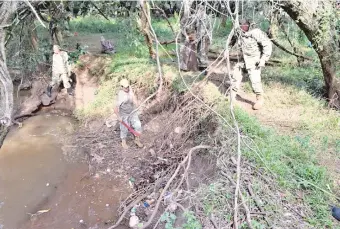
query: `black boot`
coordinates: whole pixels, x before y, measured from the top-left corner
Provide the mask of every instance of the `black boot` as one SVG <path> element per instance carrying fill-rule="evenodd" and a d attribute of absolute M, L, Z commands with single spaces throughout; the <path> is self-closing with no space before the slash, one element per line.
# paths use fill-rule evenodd
<path fill-rule="evenodd" d="M 47 93 L 48 97 L 51 97 L 52 92 L 52 88 L 53 87 L 49 86 L 47 88 Z"/>
<path fill-rule="evenodd" d="M 208 68 L 205 66 L 199 66 L 199 70 L 202 71 L 204 71 Z"/>
<path fill-rule="evenodd" d="M 73 95 L 72 90 L 72 88 L 67 88 L 67 93 L 72 96 Z"/>
<path fill-rule="evenodd" d="M 207 71 L 207 67 L 200 66 L 199 69 L 199 71 L 202 71 L 204 76 L 206 76 L 208 72 Z"/>

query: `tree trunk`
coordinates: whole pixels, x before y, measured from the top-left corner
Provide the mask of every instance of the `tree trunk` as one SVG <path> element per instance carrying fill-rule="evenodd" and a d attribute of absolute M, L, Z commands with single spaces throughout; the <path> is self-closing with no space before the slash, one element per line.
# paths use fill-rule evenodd
<path fill-rule="evenodd" d="M 13 102 L 13 85 L 12 80 L 8 71 L 6 63 L 5 46 L 5 38 L 6 32 L 4 27 L 9 24 L 9 21 L 12 14 L 15 11 L 17 3 L 16 1 L 4 1 L 0 8 L 0 100 L 0 120 L 5 126 L 9 126 L 12 124 Z"/>
<path fill-rule="evenodd" d="M 336 78 L 336 73 L 337 49 L 335 31 L 336 14 L 332 0 L 317 1 L 309 0 L 291 0 L 287 1 L 279 1 L 282 8 L 297 24 L 301 30 L 303 30 L 308 39 L 312 42 L 314 48 L 318 55 L 320 62 L 322 68 L 327 96 L 330 102 L 330 105 L 340 108 L 340 82 L 338 78 Z"/>
<path fill-rule="evenodd" d="M 156 56 L 155 51 L 153 47 L 153 41 L 152 39 L 150 26 L 148 20 L 152 20 L 150 18 L 150 8 L 147 2 L 147 0 L 141 0 L 141 10 L 140 14 L 141 22 L 141 30 L 145 38 L 149 51 L 150 57 L 154 60 Z"/>

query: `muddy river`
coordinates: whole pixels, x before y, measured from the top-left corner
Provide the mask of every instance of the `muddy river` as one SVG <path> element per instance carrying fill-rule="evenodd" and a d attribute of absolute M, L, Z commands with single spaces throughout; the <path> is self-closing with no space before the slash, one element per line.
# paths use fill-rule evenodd
<path fill-rule="evenodd" d="M 13 128 L 8 134 L 0 151 L 0 229 L 16 229 L 75 228 L 108 228 L 105 222 L 116 219 L 119 202 L 127 196 L 129 192 L 128 182 L 121 180 L 115 180 L 111 174 L 98 174 L 94 176 L 88 176 L 88 167 L 84 160 L 84 154 L 82 157 L 69 155 L 67 149 L 77 146 L 65 145 L 64 139 L 71 134 L 77 128 L 77 124 L 72 118 L 59 115 L 43 114 L 26 119 L 21 128 Z"/>

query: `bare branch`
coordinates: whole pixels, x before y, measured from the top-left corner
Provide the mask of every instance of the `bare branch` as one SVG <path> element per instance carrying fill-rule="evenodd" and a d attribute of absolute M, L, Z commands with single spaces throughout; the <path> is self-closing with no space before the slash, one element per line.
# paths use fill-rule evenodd
<path fill-rule="evenodd" d="M 195 150 L 202 149 L 210 148 L 210 146 L 200 145 L 199 146 L 193 147 L 189 152 L 187 155 L 177 167 L 177 168 L 171 177 L 162 191 L 154 209 L 152 214 L 147 222 L 141 228 L 141 229 L 145 229 L 149 227 L 152 222 L 153 219 L 157 213 L 160 203 L 162 199 L 170 185 L 177 175 L 179 171 L 185 164 L 191 156 L 191 155 Z"/>
<path fill-rule="evenodd" d="M 40 18 L 38 14 L 35 9 L 28 0 L 25 0 L 25 1 L 30 8 L 31 8 L 32 12 L 33 12 L 40 23 L 44 28 L 47 28 L 43 22 Z"/>
<path fill-rule="evenodd" d="M 90 2 L 98 11 L 103 17 L 109 21 L 111 20 L 96 6 L 91 0 Z"/>

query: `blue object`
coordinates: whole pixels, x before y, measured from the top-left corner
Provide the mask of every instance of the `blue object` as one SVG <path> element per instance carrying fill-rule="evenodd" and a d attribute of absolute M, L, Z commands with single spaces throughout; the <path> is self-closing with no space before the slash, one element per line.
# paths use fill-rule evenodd
<path fill-rule="evenodd" d="M 312 48 L 313 47 L 311 42 L 309 40 L 307 46 L 307 47 Z"/>
<path fill-rule="evenodd" d="M 339 221 L 340 221 L 340 208 L 334 207 L 332 207 L 332 216 Z"/>
<path fill-rule="evenodd" d="M 143 203 L 144 207 L 148 208 L 146 207 L 150 207 L 150 205 L 146 202 Z"/>

